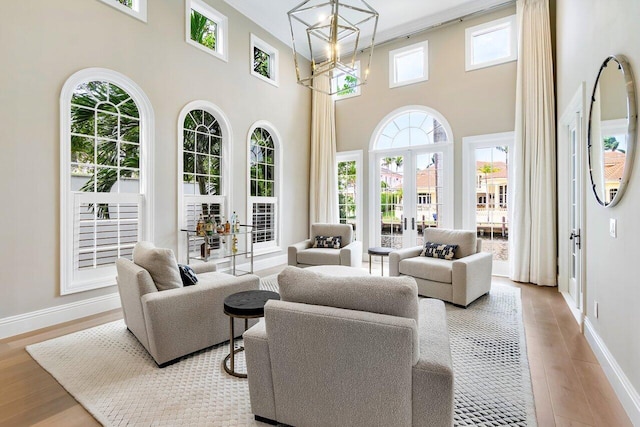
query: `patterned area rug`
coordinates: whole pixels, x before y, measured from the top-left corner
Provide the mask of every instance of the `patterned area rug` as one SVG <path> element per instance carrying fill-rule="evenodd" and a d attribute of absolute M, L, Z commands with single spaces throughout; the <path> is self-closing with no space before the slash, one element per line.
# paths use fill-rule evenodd
<path fill-rule="evenodd" d="M 150 356 L 126 328 L 123 321 L 118 321 L 29 346 L 27 350 L 38 363 L 49 372 L 104 426 L 139 426 L 143 425 L 166 426 L 262 426 L 267 424 L 255 422 L 251 413 L 247 381 L 227 375 L 222 368 L 222 361 L 229 351 L 228 343 L 199 352 L 163 369 L 158 369 Z M 481 298 L 466 310 L 447 305 L 448 318 L 455 375 L 455 403 L 454 426 L 536 426 L 518 288 L 494 285 L 490 295 Z M 278 291 L 275 275 L 261 280 L 261 288 Z M 235 361 L 240 371 L 245 371 L 243 352 Z"/>

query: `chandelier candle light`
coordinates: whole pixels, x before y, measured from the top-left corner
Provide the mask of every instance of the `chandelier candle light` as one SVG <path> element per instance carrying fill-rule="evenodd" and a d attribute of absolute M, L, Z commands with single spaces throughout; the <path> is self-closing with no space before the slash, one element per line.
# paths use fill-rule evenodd
<path fill-rule="evenodd" d="M 368 77 L 378 20 L 378 13 L 363 0 L 306 0 L 288 12 L 297 80 L 301 84 L 315 90 L 332 95 L 340 91 L 365 84 Z M 301 76 L 298 54 L 311 60 L 311 74 L 305 77 Z M 366 67 L 361 70 L 356 67 L 357 52 L 369 49 Z M 314 79 L 329 79 L 329 92 L 314 87 Z M 370 40 L 365 46 L 359 46 L 362 40 Z M 341 59 L 341 52 L 347 52 L 346 60 Z M 300 40 L 306 39 L 306 43 Z"/>

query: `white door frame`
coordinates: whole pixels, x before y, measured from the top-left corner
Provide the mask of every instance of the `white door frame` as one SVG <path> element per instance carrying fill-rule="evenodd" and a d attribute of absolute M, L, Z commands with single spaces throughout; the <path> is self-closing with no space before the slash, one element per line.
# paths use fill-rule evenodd
<path fill-rule="evenodd" d="M 514 132 L 499 133 L 473 136 L 463 138 L 463 153 L 462 172 L 463 180 L 462 184 L 463 190 L 463 216 L 462 221 L 464 229 L 476 230 L 476 188 L 475 183 L 476 179 L 476 165 L 475 150 L 481 148 L 492 148 L 498 146 L 509 146 L 510 150 L 507 156 L 511 165 L 513 165 L 513 151 L 515 136 Z M 513 166 L 508 169 L 507 183 L 508 181 L 507 200 L 507 206 L 512 207 L 513 196 L 515 189 L 513 186 L 514 179 L 513 174 Z M 494 264 L 493 275 L 504 276 L 508 276 L 509 270 L 508 262 L 503 262 L 505 265 L 496 265 L 497 261 L 494 260 Z M 512 209 L 509 209 L 509 213 L 508 224 L 512 225 Z"/>
<path fill-rule="evenodd" d="M 363 150 L 354 150 L 350 151 L 336 152 L 336 177 L 337 175 L 338 162 L 355 161 L 356 165 L 356 198 L 355 202 L 356 206 L 356 240 L 362 241 L 365 234 L 363 227 L 363 214 L 364 216 L 363 207 L 364 190 L 363 183 Z"/>
<path fill-rule="evenodd" d="M 585 227 L 587 169 L 586 162 L 586 131 L 587 127 L 586 118 L 586 85 L 583 81 L 558 122 L 558 218 L 558 280 L 559 288 L 578 324 L 582 327 L 586 306 L 586 281 L 585 268 L 586 264 Z M 572 166 L 572 149 L 571 130 L 575 127 L 576 131 L 577 145 L 577 186 L 579 190 L 576 195 L 577 221 L 580 229 L 581 248 L 578 252 L 578 258 L 577 262 L 580 267 L 576 273 L 577 289 L 577 300 L 569 293 L 572 276 L 572 247 L 575 241 L 569 239 L 572 232 L 571 222 L 572 212 L 572 178 L 571 174 Z"/>

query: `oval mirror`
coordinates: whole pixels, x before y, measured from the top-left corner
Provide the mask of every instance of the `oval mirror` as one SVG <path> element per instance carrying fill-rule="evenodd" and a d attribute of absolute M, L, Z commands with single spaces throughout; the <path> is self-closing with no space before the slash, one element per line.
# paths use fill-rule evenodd
<path fill-rule="evenodd" d="M 591 101 L 588 136 L 588 148 L 590 175 L 593 192 L 599 204 L 606 207 L 612 207 L 620 201 L 630 176 L 636 139 L 636 129 L 637 117 L 636 113 L 635 84 L 629 64 L 623 55 L 609 57 L 603 62 L 594 85 Z"/>

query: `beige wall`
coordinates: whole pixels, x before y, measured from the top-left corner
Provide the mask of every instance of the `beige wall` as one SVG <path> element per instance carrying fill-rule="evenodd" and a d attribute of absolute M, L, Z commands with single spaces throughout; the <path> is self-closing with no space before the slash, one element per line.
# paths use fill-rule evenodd
<path fill-rule="evenodd" d="M 397 108 L 409 105 L 422 105 L 435 109 L 445 117 L 451 126 L 455 141 L 454 225 L 459 228 L 462 224 L 462 138 L 469 136 L 514 131 L 515 111 L 516 62 L 465 72 L 465 28 L 503 17 L 515 14 L 515 5 L 501 10 L 423 33 L 417 36 L 376 47 L 370 77 L 360 96 L 336 102 L 337 151 L 364 150 L 364 244 L 369 246 L 368 231 L 369 216 L 367 212 L 371 187 L 367 186 L 369 170 L 369 145 L 374 129 L 385 116 Z M 429 55 L 429 80 L 421 83 L 389 89 L 389 51 L 428 39 Z"/>
<path fill-rule="evenodd" d="M 587 316 L 635 389 L 640 391 L 640 335 L 637 330 L 640 323 L 640 283 L 638 279 L 638 267 L 640 224 L 638 213 L 640 209 L 640 168 L 636 154 L 635 167 L 626 193 L 617 206 L 605 209 L 597 204 L 594 197 L 587 187 L 585 235 Z M 558 114 L 564 112 L 581 82 L 585 81 L 589 98 L 602 61 L 610 54 L 626 54 L 636 78 L 640 75 L 640 28 L 637 24 L 640 13 L 640 3 L 636 0 L 557 0 L 557 28 Z M 618 222 L 618 238 L 609 237 L 609 218 L 615 218 Z M 594 300 L 599 303 L 599 318 L 593 315 Z"/>
<path fill-rule="evenodd" d="M 155 195 L 154 204 L 155 240 L 158 245 L 177 249 L 177 121 L 179 112 L 188 102 L 199 99 L 210 101 L 219 106 L 229 118 L 233 132 L 233 208 L 244 221 L 246 204 L 246 139 L 250 125 L 258 120 L 269 120 L 282 135 L 284 168 L 283 193 L 283 247 L 305 238 L 308 225 L 308 168 L 310 112 L 310 91 L 296 84 L 290 49 L 220 0 L 206 0 L 229 19 L 229 63 L 224 62 L 187 44 L 185 38 L 184 0 L 149 0 L 148 23 L 142 23 L 97 0 L 25 0 L 0 2 L 0 140 L 2 147 L 0 174 L 0 192 L 3 207 L 0 211 L 0 318 L 112 293 L 115 287 L 59 297 L 59 194 L 59 95 L 65 80 L 76 71 L 89 67 L 104 67 L 120 72 L 139 84 L 150 100 L 155 111 L 154 175 Z M 250 31 L 280 50 L 280 88 L 275 87 L 250 75 Z"/>

